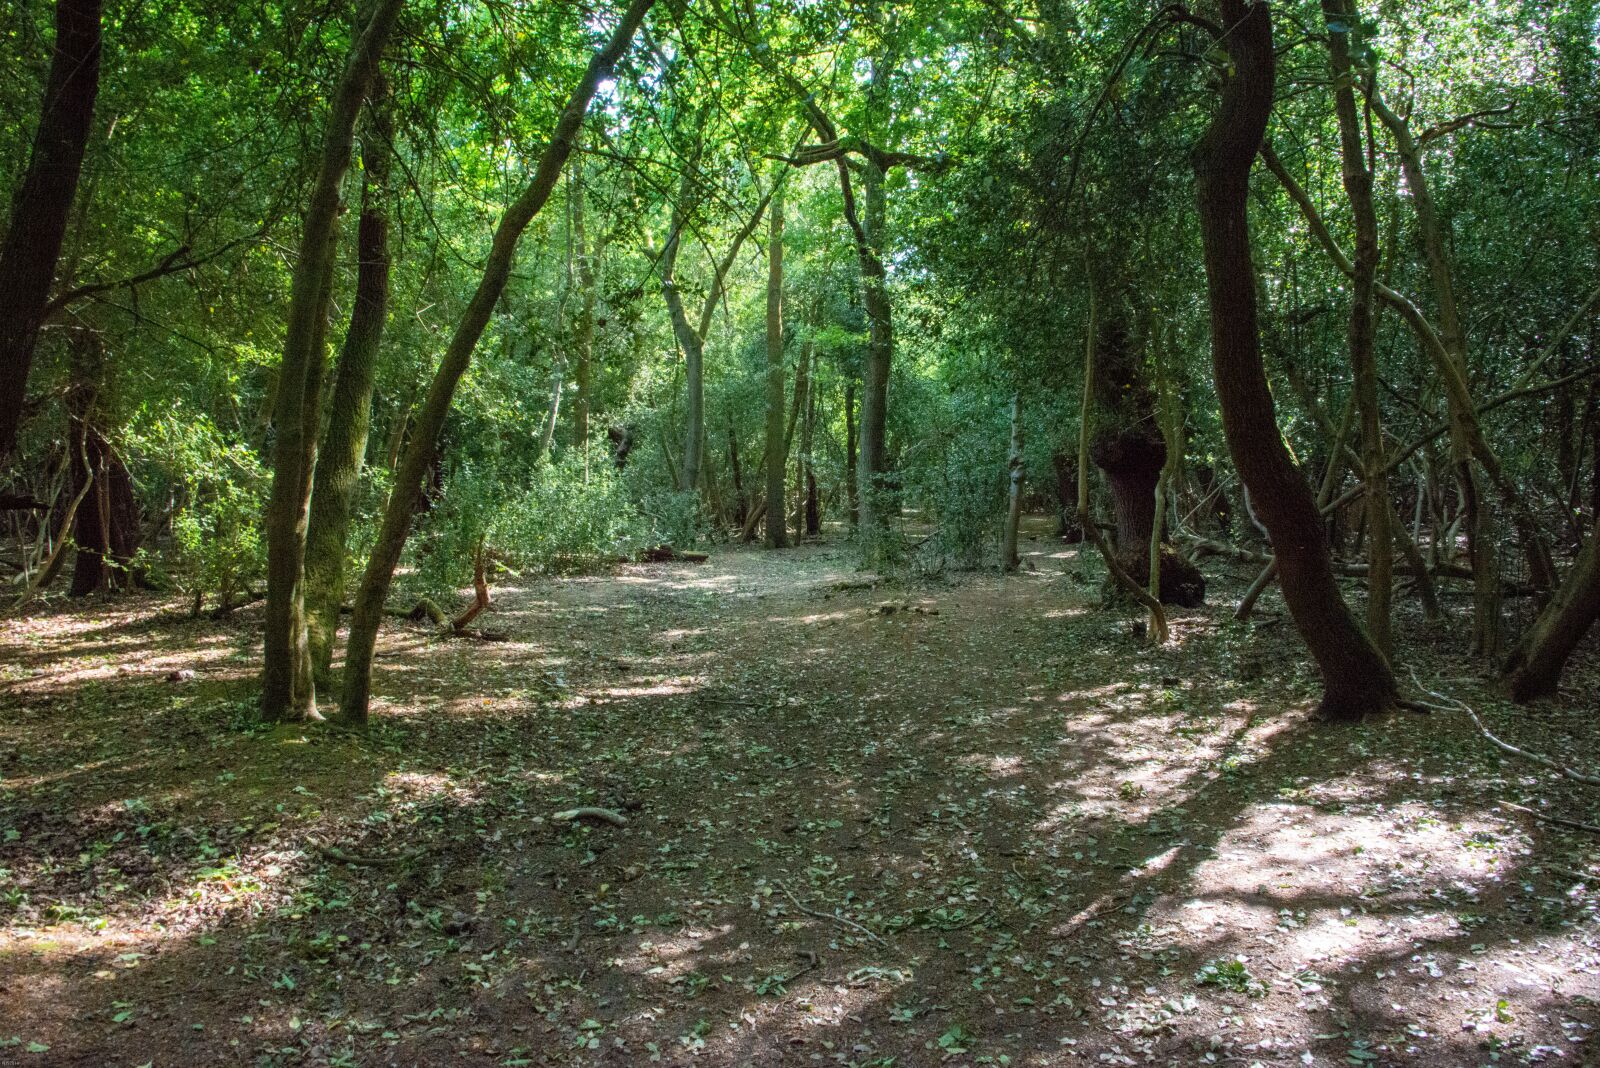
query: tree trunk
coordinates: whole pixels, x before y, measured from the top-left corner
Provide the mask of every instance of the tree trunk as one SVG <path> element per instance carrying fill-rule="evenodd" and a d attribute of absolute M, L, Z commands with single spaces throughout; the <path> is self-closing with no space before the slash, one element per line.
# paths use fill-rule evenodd
<path fill-rule="evenodd" d="M 781 188 L 771 200 L 768 248 L 768 276 L 766 296 L 766 338 L 767 360 L 766 398 L 766 496 L 765 546 L 770 549 L 788 547 L 785 477 L 788 456 L 785 446 L 785 383 L 782 298 L 783 272 L 783 205 Z"/>
<path fill-rule="evenodd" d="M 573 442 L 576 448 L 587 454 L 592 401 L 592 360 L 598 292 L 597 275 L 597 262 L 603 243 L 591 249 L 585 232 L 583 171 L 581 163 L 578 169 L 579 180 L 573 185 L 574 203 L 573 224 L 577 255 L 578 279 L 582 290 L 580 306 L 574 325 L 574 357 Z"/>
<path fill-rule="evenodd" d="M 1556 694 L 1565 663 L 1600 615 L 1600 523 L 1596 523 L 1573 566 L 1551 600 L 1511 653 L 1501 674 L 1511 700 L 1521 703 Z"/>
<path fill-rule="evenodd" d="M 1083 533 L 1077 521 L 1076 506 L 1077 464 L 1074 456 L 1063 451 L 1056 451 L 1051 457 L 1059 510 L 1057 535 L 1065 542 L 1075 544 L 1083 541 Z"/>
<path fill-rule="evenodd" d="M 81 597 L 103 590 L 131 588 L 133 578 L 127 567 L 137 550 L 139 538 L 139 514 L 130 474 L 120 458 L 96 427 L 85 423 L 79 430 L 88 468 L 77 473 L 80 486 L 92 484 L 92 490 L 77 513 L 72 536 L 76 550 L 70 596 Z"/>
<path fill-rule="evenodd" d="M 1008 505 L 1001 550 L 1002 570 L 1007 571 L 1017 570 L 1021 563 L 1018 551 L 1018 538 L 1022 501 L 1022 490 L 1024 477 L 1023 440 L 1020 393 L 1014 392 L 1011 407 L 1010 443 L 1008 457 Z"/>
<path fill-rule="evenodd" d="M 1446 236 L 1431 194 L 1431 185 L 1422 160 L 1422 149 L 1410 132 L 1409 124 L 1385 106 L 1373 87 L 1370 98 L 1372 109 L 1393 137 L 1415 213 L 1437 305 L 1439 322 L 1437 347 L 1424 346 L 1434 358 L 1450 409 L 1452 443 L 1469 498 L 1469 539 L 1479 572 L 1477 601 L 1483 618 L 1475 621 L 1474 648 L 1479 655 L 1493 657 L 1501 653 L 1502 633 L 1499 574 L 1493 510 L 1482 485 L 1470 471 L 1470 458 L 1478 460 L 1489 483 L 1508 508 L 1527 557 L 1534 586 L 1554 586 L 1554 568 L 1537 521 L 1484 436 L 1470 392 L 1466 337 L 1454 288 L 1452 267 L 1446 249 Z"/>
<path fill-rule="evenodd" d="M 806 398 L 806 411 L 801 433 L 800 456 L 804 486 L 803 509 L 803 524 L 798 524 L 808 538 L 820 535 L 820 502 L 813 455 L 814 437 L 818 403 L 810 368 L 815 359 L 815 348 L 809 341 L 803 346 L 801 354 L 802 368 L 807 369 L 804 387 Z M 802 388 L 797 381 L 797 389 Z"/>
<path fill-rule="evenodd" d="M 1156 490 L 1168 453 L 1157 421 L 1155 397 L 1146 380 L 1142 347 L 1131 330 L 1131 310 L 1125 286 L 1113 275 L 1110 285 L 1096 278 L 1096 316 L 1093 425 L 1089 456 L 1105 477 L 1111 495 L 1115 528 L 1114 552 L 1122 569 L 1142 588 L 1149 585 L 1149 553 L 1156 516 Z M 1173 552 L 1164 557 L 1165 574 L 1160 583 L 1161 602 L 1195 607 L 1204 602 L 1205 579 L 1194 565 Z"/>
<path fill-rule="evenodd" d="M 284 347 L 274 407 L 273 483 L 266 518 L 268 560 L 261 715 L 266 722 L 316 719 L 314 680 L 305 613 L 304 562 L 326 357 L 325 337 L 341 206 L 341 184 L 351 161 L 356 121 L 377 72 L 379 62 L 403 0 L 373 0 L 361 10 L 370 14 L 359 26 L 330 105 L 318 173 L 308 205 L 291 286 Z"/>
<path fill-rule="evenodd" d="M 392 128 L 383 103 L 370 109 L 371 134 L 362 148 L 366 177 L 357 243 L 358 265 L 355 298 L 349 325 L 337 363 L 327 424 L 316 465 L 305 553 L 305 609 L 314 680 L 319 687 L 330 686 L 330 668 L 345 585 L 346 541 L 366 451 L 377 362 L 387 316 L 390 282 L 386 189 Z"/>
<path fill-rule="evenodd" d="M 513 257 L 520 236 L 547 201 L 568 158 L 599 83 L 608 78 L 654 1 L 633 0 L 606 45 L 594 56 L 557 121 L 530 183 L 501 218 L 481 280 L 455 331 L 417 416 L 415 430 L 401 460 L 377 540 L 357 594 L 350 632 L 340 718 L 353 726 L 366 723 L 371 689 L 371 670 L 383 605 L 409 531 L 417 491 L 431 463 L 455 391 L 510 276 Z"/>
<path fill-rule="evenodd" d="M 137 549 L 139 538 L 138 506 L 127 469 L 101 431 L 96 403 L 104 384 L 104 349 L 100 337 L 90 330 L 74 331 L 66 406 L 68 414 L 69 486 L 83 497 L 71 523 L 62 525 L 59 536 L 70 541 L 75 551 L 70 596 L 81 597 L 106 589 L 127 588 L 130 584 L 127 566 Z"/>
<path fill-rule="evenodd" d="M 1224 431 L 1234 463 L 1271 536 L 1285 602 L 1321 671 L 1325 689 L 1320 710 L 1330 720 L 1352 720 L 1393 707 L 1398 691 L 1390 666 L 1349 612 L 1336 582 L 1319 514 L 1310 489 L 1283 442 L 1262 361 L 1248 215 L 1249 175 L 1272 109 L 1275 73 L 1270 7 L 1264 0 L 1220 0 L 1227 49 L 1234 71 L 1222 90 L 1220 107 L 1193 155 L 1211 319 L 1213 368 Z"/>
<path fill-rule="evenodd" d="M 1352 0 L 1322 0 L 1334 86 L 1335 109 L 1340 132 L 1343 182 L 1355 221 L 1356 241 L 1354 247 L 1351 302 L 1348 331 L 1354 390 L 1361 419 L 1363 476 L 1366 483 L 1365 508 L 1370 575 L 1367 608 L 1367 630 L 1374 644 L 1386 656 L 1391 655 L 1392 547 L 1390 524 L 1391 508 L 1378 397 L 1373 298 L 1380 249 L 1372 190 L 1373 176 L 1367 165 L 1352 80 L 1351 43 L 1360 23 Z"/>
<path fill-rule="evenodd" d="M 730 467 L 735 495 L 735 524 L 742 526 L 748 514 L 749 508 L 748 495 L 744 485 L 742 469 L 739 456 L 737 435 L 731 412 L 730 411 L 727 426 L 727 435 Z"/>
<path fill-rule="evenodd" d="M 858 244 L 864 303 L 869 329 L 868 351 L 863 377 L 856 476 L 859 525 L 868 528 L 884 526 L 896 508 L 887 486 L 887 392 L 894 352 L 892 313 L 882 255 L 885 246 L 886 206 L 883 172 L 870 160 L 864 164 L 863 190 L 865 206 L 864 225 L 865 241 Z"/>
<path fill-rule="evenodd" d="M 849 510 L 849 519 L 851 527 L 858 527 L 860 522 L 857 433 L 856 388 L 854 376 L 846 379 L 845 389 L 846 473 L 846 491 Z M 1597 465 L 1596 498 L 1600 500 L 1600 465 Z"/>
<path fill-rule="evenodd" d="M 1098 391 L 1098 303 L 1092 279 L 1089 289 L 1089 320 L 1086 335 L 1080 414 L 1077 497 L 1079 522 L 1100 553 L 1115 585 L 1147 609 L 1149 613 L 1148 639 L 1154 645 L 1163 645 L 1170 635 L 1160 599 L 1149 594 L 1124 568 L 1115 549 L 1107 541 L 1091 512 L 1088 475 L 1091 429 L 1094 419 L 1094 400 Z"/>
<path fill-rule="evenodd" d="M 726 255 L 715 266 L 713 279 L 696 325 L 690 323 L 676 281 L 676 265 L 693 190 L 693 167 L 683 175 L 670 224 L 671 232 L 661 258 L 661 286 L 677 342 L 685 357 L 686 419 L 683 459 L 679 475 L 679 491 L 694 491 L 699 487 L 704 453 L 704 346 L 727 275 L 744 243 L 759 225 L 773 194 L 770 190 L 761 200 L 749 220 L 735 236 Z M 691 161 L 699 161 L 698 147 Z"/>
<path fill-rule="evenodd" d="M 813 356 L 813 343 L 808 340 L 801 345 L 796 364 L 793 403 L 795 414 L 794 422 L 799 436 L 798 448 L 794 450 L 795 464 L 796 503 L 793 523 L 796 541 L 805 536 L 815 534 L 815 502 L 811 499 L 815 486 L 811 471 L 812 424 L 814 419 L 815 401 L 811 388 L 810 366 Z"/>
<path fill-rule="evenodd" d="M 57 0 L 51 62 L 29 162 L 13 202 L 11 217 L 0 253 L 0 464 L 5 464 L 14 446 L 23 412 L 27 380 L 54 279 L 82 167 L 97 96 L 101 55 L 101 0 Z"/>
<path fill-rule="evenodd" d="M 537 455 L 539 462 L 546 463 L 551 461 L 556 427 L 565 383 L 564 379 L 566 367 L 565 359 L 558 355 L 554 361 L 550 403 L 542 426 Z"/>

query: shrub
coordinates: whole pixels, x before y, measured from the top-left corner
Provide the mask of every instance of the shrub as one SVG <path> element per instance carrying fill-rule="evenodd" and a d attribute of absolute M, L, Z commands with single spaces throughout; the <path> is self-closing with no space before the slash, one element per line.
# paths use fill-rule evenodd
<path fill-rule="evenodd" d="M 229 441 L 209 418 L 176 408 L 147 422 L 137 419 L 122 443 L 147 488 L 163 493 L 174 503 L 171 522 L 172 543 L 165 556 L 177 588 L 193 597 L 197 614 L 207 593 L 214 595 L 221 610 L 227 610 L 265 570 L 265 547 L 262 524 L 269 479 L 254 451 L 242 443 Z"/>

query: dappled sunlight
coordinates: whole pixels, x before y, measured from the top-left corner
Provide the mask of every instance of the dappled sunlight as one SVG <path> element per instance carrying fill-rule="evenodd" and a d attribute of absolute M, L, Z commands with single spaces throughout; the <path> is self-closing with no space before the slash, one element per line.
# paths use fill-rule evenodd
<path fill-rule="evenodd" d="M 976 576 L 914 596 L 862 586 L 832 558 L 736 551 L 703 565 L 630 567 L 615 576 L 500 587 L 486 623 L 508 641 L 454 640 L 405 623 L 384 628 L 371 737 L 357 740 L 316 727 L 249 730 L 251 621 L 203 630 L 207 650 L 236 657 L 195 688 L 126 673 L 92 681 L 106 700 L 84 707 L 25 685 L 26 714 L 2 727 L 28 759 L 5 769 L 18 834 L 0 890 L 20 894 L 0 943 L 0 984 L 27 988 L 28 1039 L 92 1061 L 108 1039 L 72 1024 L 52 1003 L 156 1033 L 185 1025 L 154 1010 L 171 991 L 227 1008 L 184 1038 L 219 1063 L 265 1050 L 355 1049 L 362 1058 L 501 1064 L 540 1048 L 613 1051 L 618 1062 L 731 1063 L 894 1056 L 907 1065 L 1004 1054 L 1013 1065 L 1216 1059 L 1340 1063 L 1329 1039 L 1360 1018 L 1373 1045 L 1395 1038 L 1450 1055 L 1520 1033 L 1578 1050 L 1571 969 L 1595 895 L 1551 869 L 1578 872 L 1588 860 L 1558 857 L 1493 806 L 1505 781 L 1423 758 L 1430 735 L 1403 722 L 1379 742 L 1321 731 L 1271 687 L 1221 675 L 1220 634 L 1197 621 L 1182 650 L 1140 647 L 1067 582 Z M 76 638 L 40 639 L 41 675 L 102 669 Z M 1236 959 L 1264 992 L 1244 993 L 1196 981 L 1207 962 Z M 190 635 L 144 634 L 170 656 Z M 624 824 L 563 815 L 586 807 L 614 813 Z"/>

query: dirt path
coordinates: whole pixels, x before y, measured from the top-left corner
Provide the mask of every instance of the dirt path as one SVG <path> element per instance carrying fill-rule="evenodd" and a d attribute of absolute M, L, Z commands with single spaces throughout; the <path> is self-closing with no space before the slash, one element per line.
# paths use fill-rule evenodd
<path fill-rule="evenodd" d="M 256 621 L 170 622 L 171 606 L 142 600 L 3 623 L 0 640 L 0 1061 L 22 1064 L 1134 1064 L 1433 1065 L 1600 1062 L 1600 840 L 1550 829 L 1495 806 L 1503 798 L 1594 821 L 1599 805 L 1528 767 L 1502 764 L 1456 717 L 1406 718 L 1338 732 L 1305 721 L 1316 688 L 1275 600 L 1248 630 L 1227 622 L 1226 608 L 1179 613 L 1172 648 L 1143 648 L 1121 615 L 1094 610 L 1099 568 L 1038 538 L 1023 575 L 865 589 L 843 550 L 717 551 L 707 565 L 653 565 L 497 592 L 498 643 L 442 641 L 415 627 L 385 633 L 372 738 L 248 729 Z M 1492 702 L 1467 668 L 1415 647 L 1404 654 L 1523 742 L 1593 762 L 1593 696 L 1523 715 Z M 626 828 L 557 823 L 552 814 L 588 804 L 625 812 Z"/>

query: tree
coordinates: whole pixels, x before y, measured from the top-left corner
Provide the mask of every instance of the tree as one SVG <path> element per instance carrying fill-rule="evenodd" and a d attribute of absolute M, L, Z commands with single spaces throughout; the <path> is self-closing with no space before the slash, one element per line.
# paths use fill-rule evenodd
<path fill-rule="evenodd" d="M 101 57 L 101 0 L 57 0 L 56 35 L 29 162 L 13 202 L 10 221 L 0 253 L 0 464 L 10 458 L 24 410 L 25 394 L 40 327 L 43 322 L 76 193 L 98 94 Z"/>
<path fill-rule="evenodd" d="M 1389 664 L 1351 615 L 1339 591 L 1318 510 L 1306 480 L 1283 444 L 1262 361 L 1248 211 L 1250 172 L 1272 110 L 1276 68 L 1270 8 L 1265 0 L 1220 0 L 1225 48 L 1232 70 L 1222 89 L 1219 107 L 1193 155 L 1210 313 L 1213 372 L 1229 451 L 1272 539 L 1285 601 L 1322 674 L 1325 692 L 1318 710 L 1327 720 L 1348 721 L 1393 708 L 1398 690 Z"/>
<path fill-rule="evenodd" d="M 337 361 L 325 435 L 317 456 L 304 562 L 308 639 L 316 686 L 331 686 L 330 666 L 345 587 L 346 541 L 367 446 L 378 357 L 388 313 L 390 281 L 388 178 L 394 132 L 381 86 L 374 94 L 380 101 L 368 111 L 370 126 L 362 153 L 365 181 L 357 241 L 358 268 L 354 304 L 347 332 Z"/>
<path fill-rule="evenodd" d="M 334 93 L 323 137 L 318 172 L 307 208 L 293 276 L 284 345 L 274 406 L 273 485 L 267 513 L 268 560 L 261 713 L 265 721 L 293 721 L 316 718 L 314 679 L 305 613 L 304 562 L 324 376 L 326 327 L 342 198 L 340 186 L 351 161 L 356 123 L 403 0 L 372 0 L 358 20 L 344 70 Z"/>
<path fill-rule="evenodd" d="M 1351 0 L 1322 0 L 1334 85 L 1335 108 L 1340 134 L 1343 181 L 1355 221 L 1356 239 L 1352 264 L 1352 292 L 1349 319 L 1349 341 L 1355 396 L 1361 423 L 1361 470 L 1366 483 L 1365 495 L 1369 570 L 1368 579 L 1367 632 L 1385 657 L 1391 654 L 1390 611 L 1392 576 L 1391 508 L 1378 396 L 1373 295 L 1379 254 L 1377 218 L 1372 195 L 1373 176 L 1367 165 L 1353 85 L 1354 74 L 1350 54 L 1358 18 Z"/>
<path fill-rule="evenodd" d="M 767 391 L 766 396 L 766 496 L 765 544 L 768 549 L 785 548 L 789 545 L 785 501 L 785 472 L 787 464 L 784 417 L 785 383 L 783 322 L 783 195 L 781 187 L 775 189 L 770 206 L 770 225 L 768 241 L 768 278 L 766 296 Z M 796 404 L 801 400 L 797 381 Z"/>
<path fill-rule="evenodd" d="M 354 726 L 365 725 L 370 700 L 372 663 L 384 602 L 411 525 L 417 493 L 434 458 L 440 434 L 458 384 L 508 280 L 519 238 L 548 200 L 573 149 L 590 104 L 601 82 L 609 77 L 655 0 L 632 0 L 604 46 L 596 52 L 560 114 L 528 184 L 500 219 L 482 276 L 442 358 L 416 419 L 412 437 L 400 460 L 379 533 L 358 591 L 348 639 L 344 685 L 339 714 L 341 721 Z"/>
<path fill-rule="evenodd" d="M 1576 561 L 1554 596 L 1514 648 L 1502 669 L 1502 682 L 1513 701 L 1526 702 L 1556 694 L 1566 662 L 1600 616 L 1600 522 L 1596 522 Z"/>

